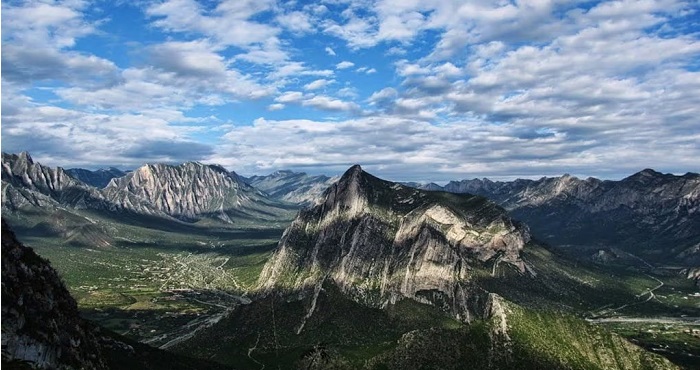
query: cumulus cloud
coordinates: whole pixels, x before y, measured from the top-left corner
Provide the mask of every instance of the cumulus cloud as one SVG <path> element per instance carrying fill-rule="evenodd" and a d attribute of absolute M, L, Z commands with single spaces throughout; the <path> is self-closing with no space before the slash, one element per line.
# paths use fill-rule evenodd
<path fill-rule="evenodd" d="M 359 106 L 354 103 L 332 98 L 327 96 L 315 96 L 313 97 L 302 101 L 302 105 L 306 106 L 310 106 L 318 109 L 330 111 L 347 111 L 358 110 Z"/>
<path fill-rule="evenodd" d="M 667 144 L 650 141 L 647 147 L 635 147 L 633 138 L 625 139 L 625 150 L 620 150 L 620 145 L 596 145 L 586 140 L 573 140 L 556 131 L 536 133 L 523 125 L 506 125 L 498 126 L 484 125 L 477 121 L 457 121 L 437 126 L 424 121 L 383 117 L 350 120 L 332 123 L 306 120 L 274 121 L 260 118 L 251 126 L 236 127 L 224 136 L 227 142 L 213 158 L 217 161 L 250 173 L 264 172 L 282 168 L 323 168 L 325 172 L 341 171 L 354 163 L 360 163 L 370 171 L 398 180 L 425 180 L 444 181 L 462 176 L 534 176 L 544 174 L 560 174 L 560 168 L 568 168 L 573 173 L 584 173 L 618 155 L 628 159 L 638 155 L 647 156 Z M 686 146 L 675 147 L 673 151 L 680 163 L 672 164 L 673 160 L 662 156 L 649 157 L 649 163 L 660 167 L 675 166 L 682 169 L 692 164 L 691 155 L 699 149 Z M 616 166 L 605 169 L 631 173 L 639 168 L 624 162 L 615 162 Z"/>
<path fill-rule="evenodd" d="M 334 171 L 357 162 L 393 179 L 447 180 L 469 176 L 533 176 L 569 173 L 624 175 L 645 167 L 678 172 L 696 170 L 699 153 L 700 79 L 700 43 L 692 23 L 699 12 L 693 2 L 680 0 L 621 0 L 592 3 L 549 1 L 497 2 L 472 1 L 358 1 L 312 4 L 291 2 L 167 0 L 140 4 L 152 39 L 128 40 L 126 56 L 116 58 L 106 51 L 90 53 L 89 46 L 97 41 L 112 42 L 126 35 L 108 35 L 99 11 L 81 1 L 27 2 L 3 3 L 3 21 L 2 130 L 3 150 L 38 150 L 38 158 L 65 158 L 72 163 L 91 156 L 100 164 L 133 163 L 139 155 L 155 160 L 177 160 L 177 153 L 168 151 L 166 143 L 181 151 L 190 146 L 195 156 L 257 171 L 290 167 Z M 265 117 L 288 107 L 308 120 L 273 121 Z M 147 133 L 152 141 L 123 144 L 138 131 Z M 224 143 L 204 138 L 226 129 Z M 350 53 L 328 64 L 339 48 Z M 70 154 L 69 147 L 85 147 L 85 154 Z M 247 107 L 245 113 L 229 109 L 232 103 Z M 209 118 L 193 114 L 205 111 Z M 95 38 L 80 44 L 83 37 Z"/>
<path fill-rule="evenodd" d="M 353 62 L 347 61 L 343 61 L 337 64 L 336 65 L 336 69 L 345 69 L 353 67 L 355 65 Z"/>
<path fill-rule="evenodd" d="M 317 79 L 305 85 L 304 84 L 304 89 L 307 90 L 315 90 L 323 88 L 334 82 L 333 80 L 321 79 Z"/>

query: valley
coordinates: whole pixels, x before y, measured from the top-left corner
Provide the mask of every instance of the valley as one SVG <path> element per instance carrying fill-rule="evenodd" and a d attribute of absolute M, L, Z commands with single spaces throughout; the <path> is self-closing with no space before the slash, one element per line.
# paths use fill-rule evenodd
<path fill-rule="evenodd" d="M 667 266 L 646 258 L 652 246 L 644 246 L 645 258 L 613 246 L 546 245 L 523 223 L 509 218 L 505 210 L 482 197 L 420 190 L 381 180 L 354 166 L 318 198 L 319 188 L 329 177 L 310 178 L 285 172 L 255 179 L 278 192 L 275 199 L 215 166 L 188 163 L 181 166 L 144 166 L 140 172 L 112 181 L 112 190 L 100 190 L 68 178 L 44 187 L 37 179 L 61 179 L 61 173 L 32 162 L 30 156 L 4 156 L 3 189 L 3 215 L 22 239 L 56 268 L 76 301 L 82 317 L 116 334 L 161 349 L 240 368 L 403 368 L 418 358 L 448 369 L 462 361 L 474 361 L 486 368 L 507 368 L 517 363 L 529 368 L 572 366 L 576 368 L 634 368 L 644 363 L 654 368 L 670 368 L 670 364 L 647 353 L 657 353 L 683 367 L 693 368 L 700 356 L 700 294 L 682 259 L 672 258 Z M 307 205 L 292 219 L 299 204 L 284 202 L 284 196 Z M 169 182 L 194 184 L 173 190 Z M 650 351 L 641 352 L 622 337 Z M 230 192 L 222 197 L 221 184 Z M 302 187 L 315 195 L 303 195 Z"/>

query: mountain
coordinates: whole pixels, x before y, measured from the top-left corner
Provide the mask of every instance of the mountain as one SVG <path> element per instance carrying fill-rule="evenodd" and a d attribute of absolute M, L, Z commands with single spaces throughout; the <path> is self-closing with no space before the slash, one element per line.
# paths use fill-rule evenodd
<path fill-rule="evenodd" d="M 610 274 L 591 275 L 585 270 L 574 276 L 572 266 L 529 241 L 528 227 L 509 218 L 505 210 L 482 196 L 423 191 L 381 180 L 354 166 L 329 188 L 315 206 L 301 210 L 283 236 L 259 277 L 256 299 L 173 349 L 178 352 L 189 353 L 240 368 L 371 369 L 437 368 L 456 369 L 466 366 L 482 369 L 630 369 L 634 368 L 667 369 L 676 368 L 665 359 L 645 351 L 614 334 L 553 308 L 571 310 L 583 303 L 582 291 L 593 297 L 609 294 L 588 284 L 594 275 L 601 284 Z M 610 296 L 631 298 L 629 292 L 615 291 Z M 601 303 L 588 301 L 590 308 Z"/>
<path fill-rule="evenodd" d="M 220 365 L 168 353 L 137 343 L 101 329 L 81 318 L 75 301 L 68 291 L 57 273 L 46 260 L 36 255 L 32 249 L 21 244 L 3 219 L 2 226 L 2 367 L 13 368 L 67 369 L 131 369 L 135 368 L 160 369 L 225 368 Z"/>
<path fill-rule="evenodd" d="M 277 171 L 269 175 L 263 176 L 253 176 L 246 179 L 248 184 L 265 192 L 275 199 L 306 206 L 312 205 L 325 190 L 339 178 L 335 177 L 329 177 L 321 175 L 317 176 L 311 176 L 304 173 L 300 173 L 284 170 L 282 171 Z"/>
<path fill-rule="evenodd" d="M 106 368 L 98 340 L 92 330 L 85 325 L 80 318 L 76 303 L 72 298 L 56 272 L 50 266 L 48 262 L 35 254 L 32 249 L 21 245 L 3 219 L 2 228 L 2 350 L 3 366 L 7 360 L 26 361 L 35 365 L 39 368 L 76 368 L 80 367 L 99 368 Z"/>
<path fill-rule="evenodd" d="M 504 182 L 481 179 L 454 181 L 444 186 L 443 191 L 475 194 L 487 197 L 504 207 L 515 218 L 521 220 L 530 226 L 534 236 L 553 245 L 569 245 L 592 248 L 593 252 L 601 248 L 616 247 L 650 261 L 681 262 L 688 265 L 700 264 L 700 256 L 697 252 L 700 242 L 700 174 L 690 173 L 680 176 L 659 173 L 649 168 L 619 181 L 603 181 L 595 178 L 581 179 L 568 175 L 537 180 L 519 180 Z"/>
<path fill-rule="evenodd" d="M 526 227 L 511 220 L 503 209 L 482 197 L 421 191 L 379 179 L 354 166 L 324 193 L 324 200 L 313 208 L 302 210 L 280 240 L 279 247 L 261 273 L 260 281 L 264 289 L 280 288 L 296 291 L 320 287 L 326 279 L 333 281 L 347 295 L 357 297 L 360 302 L 379 307 L 406 297 L 443 305 L 458 318 L 467 320 L 477 314 L 472 306 L 470 287 L 462 282 L 468 280 L 470 266 L 476 261 L 483 262 L 492 259 L 509 264 L 523 273 L 528 269 L 519 252 L 529 240 L 529 233 Z"/>
<path fill-rule="evenodd" d="M 103 188 L 114 178 L 118 178 L 126 175 L 128 173 L 113 167 L 103 169 L 99 169 L 94 171 L 79 168 L 67 169 L 66 172 L 72 177 L 83 182 L 84 183 L 99 188 Z"/>
<path fill-rule="evenodd" d="M 2 209 L 17 217 L 28 217 L 36 212 L 52 214 L 58 212 L 69 218 L 74 218 L 76 212 L 83 210 L 94 212 L 119 221 L 135 215 L 145 216 L 169 222 L 178 221 L 192 222 L 204 219 L 214 219 L 227 223 L 254 223 L 258 220 L 267 221 L 290 220 L 296 207 L 272 199 L 246 184 L 236 175 L 219 166 L 190 162 L 175 166 L 160 164 L 145 165 L 119 178 L 114 178 L 102 189 L 88 185 L 70 175 L 62 167 L 52 168 L 34 162 L 29 154 L 25 152 L 18 155 L 2 153 Z M 56 220 L 46 218 L 46 223 L 55 224 Z M 85 214 L 76 216 L 84 219 Z"/>
<path fill-rule="evenodd" d="M 435 191 L 439 191 L 443 190 L 443 187 L 437 184 L 431 182 L 431 183 L 408 182 L 407 182 L 401 182 L 400 184 L 413 188 L 421 189 L 422 190 Z"/>
<path fill-rule="evenodd" d="M 60 167 L 53 169 L 34 162 L 28 152 L 23 152 L 18 155 L 2 153 L 2 189 L 3 193 L 2 202 L 3 209 L 16 210 L 26 206 L 47 207 L 55 207 L 60 205 L 78 208 L 102 208 L 106 206 L 104 197 L 98 190 L 75 179 Z"/>
<path fill-rule="evenodd" d="M 177 166 L 158 164 L 144 165 L 123 177 L 112 179 L 103 191 L 107 199 L 114 204 L 122 204 L 140 212 L 148 213 L 149 208 L 142 208 L 142 203 L 168 215 L 184 221 L 195 221 L 205 218 L 213 218 L 229 223 L 233 223 L 240 219 L 255 220 L 276 220 L 288 218 L 296 208 L 271 199 L 264 194 L 242 181 L 236 174 L 216 165 L 206 165 L 196 162 L 188 162 Z M 139 204 L 134 204 L 129 200 L 133 197 L 144 201 Z"/>

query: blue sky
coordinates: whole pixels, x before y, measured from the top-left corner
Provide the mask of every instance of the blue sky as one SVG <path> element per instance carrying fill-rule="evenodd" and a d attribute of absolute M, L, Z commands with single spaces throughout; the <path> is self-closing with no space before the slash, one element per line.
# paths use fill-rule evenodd
<path fill-rule="evenodd" d="M 29 151 L 35 160 L 53 166 L 96 168 L 110 166 L 133 168 L 148 162 L 177 163 L 190 160 L 220 164 L 247 176 L 286 169 L 333 175 L 358 162 L 371 173 L 394 180 L 435 181 L 480 177 L 505 178 L 571 174 L 617 179 L 647 167 L 669 173 L 700 172 L 700 4 L 696 1 L 654 0 L 588 1 L 457 1 L 441 0 L 280 2 L 276 1 L 211 1 L 181 0 L 153 1 L 2 1 L 2 151 L 9 152 Z"/>

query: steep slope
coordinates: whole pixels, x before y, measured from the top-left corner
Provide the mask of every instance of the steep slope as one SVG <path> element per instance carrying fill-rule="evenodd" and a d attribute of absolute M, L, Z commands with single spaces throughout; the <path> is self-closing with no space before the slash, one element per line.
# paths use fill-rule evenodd
<path fill-rule="evenodd" d="M 123 205 L 139 211 L 148 212 L 139 205 L 131 203 L 132 196 L 159 211 L 181 220 L 196 221 L 205 218 L 214 218 L 231 223 L 243 220 L 253 221 L 258 220 L 273 220 L 288 219 L 295 208 L 268 198 L 262 193 L 241 181 L 235 173 L 229 173 L 223 167 L 192 162 L 188 162 L 181 165 L 150 164 L 141 167 L 121 178 L 113 179 L 104 189 L 104 194 L 110 202 Z"/>
<path fill-rule="evenodd" d="M 191 162 L 176 166 L 160 164 L 146 165 L 119 178 L 112 178 L 107 186 L 101 189 L 88 185 L 74 178 L 61 168 L 51 168 L 34 162 L 27 152 L 18 155 L 2 154 L 2 209 L 16 218 L 37 218 L 38 213 L 42 215 L 40 222 L 50 229 L 59 229 L 62 234 L 70 232 L 58 221 L 64 219 L 82 219 L 88 224 L 95 223 L 81 214 L 80 210 L 95 211 L 100 215 L 119 222 L 129 217 L 140 217 L 139 223 L 151 223 L 183 221 L 190 222 L 205 219 L 216 219 L 223 222 L 250 225 L 270 221 L 286 221 L 293 217 L 296 206 L 271 199 L 265 194 L 242 182 L 235 173 L 230 173 L 222 167 Z"/>
<path fill-rule="evenodd" d="M 321 175 L 317 176 L 311 176 L 304 173 L 298 173 L 291 171 L 278 171 L 269 175 L 263 176 L 252 176 L 246 180 L 250 185 L 265 192 L 275 199 L 306 206 L 313 204 L 330 185 L 337 181 L 338 177 L 329 177 Z"/>
<path fill-rule="evenodd" d="M 20 244 L 3 219 L 2 228 L 2 348 L 3 362 L 12 360 L 25 361 L 35 364 L 38 368 L 106 368 L 97 339 L 92 331 L 82 324 L 75 301 L 71 297 L 57 274 L 46 261 L 39 257 L 30 249 Z"/>
<path fill-rule="evenodd" d="M 27 206 L 46 207 L 55 207 L 61 205 L 78 208 L 102 208 L 106 206 L 104 199 L 98 190 L 83 183 L 70 176 L 60 167 L 53 169 L 34 162 L 28 152 L 23 152 L 18 155 L 2 153 L 2 188 L 3 192 L 2 203 L 3 209 L 14 210 Z"/>
<path fill-rule="evenodd" d="M 693 173 L 677 176 L 647 169 L 619 181 L 603 181 L 593 178 L 582 180 L 569 175 L 537 180 L 517 180 L 510 182 L 494 182 L 487 179 L 466 180 L 448 183 L 443 190 L 456 193 L 469 193 L 488 197 L 507 209 L 514 217 L 528 224 L 536 237 L 555 245 L 570 245 L 600 247 L 614 246 L 638 255 L 650 261 L 676 261 L 691 265 L 700 264 L 700 255 L 696 252 L 700 244 L 700 175 Z"/>
<path fill-rule="evenodd" d="M 169 369 L 224 368 L 220 365 L 164 352 L 123 338 L 113 333 L 105 331 L 81 318 L 75 301 L 71 296 L 55 270 L 51 266 L 48 261 L 36 255 L 32 249 L 21 244 L 3 219 L 2 226 L 2 366 L 10 368 L 70 369 Z"/>
<path fill-rule="evenodd" d="M 320 286 L 326 278 L 338 285 L 343 292 L 366 304 L 382 306 L 406 297 L 443 306 L 457 317 L 468 320 L 474 315 L 478 297 L 470 292 L 468 283 L 470 265 L 492 259 L 509 264 L 524 273 L 527 267 L 520 257 L 520 252 L 529 238 L 527 228 L 510 220 L 502 209 L 484 198 L 476 196 L 425 192 L 382 180 L 364 172 L 359 166 L 354 166 L 324 193 L 324 200 L 313 208 L 302 210 L 283 236 L 277 250 L 263 270 L 259 281 L 264 289 L 280 288 L 297 291 Z"/>
<path fill-rule="evenodd" d="M 569 309 L 582 300 L 581 286 L 591 284 L 589 275 L 574 276 L 556 266 L 558 261 L 537 245 L 527 244 L 528 229 L 507 217 L 503 209 L 479 196 L 421 191 L 378 179 L 355 165 L 324 193 L 321 203 L 302 211 L 285 232 L 276 251 L 265 266 L 259 280 L 259 293 L 255 300 L 189 340 L 178 345 L 176 350 L 244 368 L 363 369 L 396 369 L 415 368 L 458 369 L 467 366 L 480 369 L 675 369 L 667 360 L 647 352 L 617 336 L 574 317 L 560 315 L 556 310 L 525 308 L 502 297 L 506 296 L 535 308 L 554 297 Z M 589 295 L 602 295 L 603 291 L 588 291 Z"/>
<path fill-rule="evenodd" d="M 67 169 L 66 172 L 72 177 L 81 181 L 86 184 L 102 189 L 114 178 L 118 178 L 126 175 L 128 173 L 113 167 L 108 168 L 100 169 L 93 171 L 79 168 Z"/>

